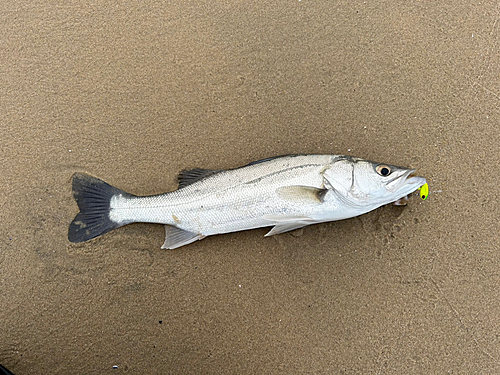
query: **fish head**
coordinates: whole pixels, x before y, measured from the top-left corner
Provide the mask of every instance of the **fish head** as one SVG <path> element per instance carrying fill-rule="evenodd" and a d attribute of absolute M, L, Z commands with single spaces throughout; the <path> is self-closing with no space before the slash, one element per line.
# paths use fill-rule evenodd
<path fill-rule="evenodd" d="M 342 201 L 365 211 L 390 203 L 395 202 L 413 192 L 426 183 L 425 178 L 410 176 L 416 170 L 382 163 L 373 162 L 368 160 L 350 157 L 346 157 L 332 163 L 324 172 L 325 182 L 326 188 L 331 188 Z"/>

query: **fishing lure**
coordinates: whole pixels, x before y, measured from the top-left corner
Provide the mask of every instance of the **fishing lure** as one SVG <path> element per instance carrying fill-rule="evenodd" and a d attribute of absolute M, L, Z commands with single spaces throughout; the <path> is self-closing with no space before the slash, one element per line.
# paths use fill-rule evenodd
<path fill-rule="evenodd" d="M 418 190 L 419 190 L 420 196 L 422 200 L 426 200 L 428 196 L 429 190 L 428 184 L 426 182 L 425 184 L 421 186 Z"/>

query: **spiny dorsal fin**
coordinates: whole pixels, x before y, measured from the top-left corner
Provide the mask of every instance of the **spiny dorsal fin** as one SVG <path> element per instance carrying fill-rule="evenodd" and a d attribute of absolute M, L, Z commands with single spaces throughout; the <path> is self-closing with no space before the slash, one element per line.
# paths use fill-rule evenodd
<path fill-rule="evenodd" d="M 215 170 L 196 168 L 194 169 L 181 171 L 178 176 L 179 185 L 178 188 L 182 188 L 194 183 L 214 174 L 224 171 L 222 170 Z"/>
<path fill-rule="evenodd" d="M 287 186 L 281 187 L 277 189 L 277 194 L 283 199 L 294 202 L 299 203 L 322 203 L 325 195 L 328 189 L 324 189 L 307 186 L 301 186 L 297 185 L 295 186 Z"/>
<path fill-rule="evenodd" d="M 262 163 L 276 159 L 288 157 L 290 157 L 303 156 L 300 154 L 289 154 L 287 155 L 275 156 L 259 160 L 251 162 L 248 164 L 243 167 L 259 164 Z"/>

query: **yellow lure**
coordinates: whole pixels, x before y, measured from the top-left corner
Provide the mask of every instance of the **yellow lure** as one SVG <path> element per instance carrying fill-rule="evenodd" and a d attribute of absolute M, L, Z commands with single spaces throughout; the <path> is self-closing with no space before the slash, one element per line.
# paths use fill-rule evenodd
<path fill-rule="evenodd" d="M 420 191 L 420 196 L 422 200 L 426 200 L 428 196 L 429 190 L 428 184 L 426 182 L 425 184 L 421 186 L 418 190 Z"/>

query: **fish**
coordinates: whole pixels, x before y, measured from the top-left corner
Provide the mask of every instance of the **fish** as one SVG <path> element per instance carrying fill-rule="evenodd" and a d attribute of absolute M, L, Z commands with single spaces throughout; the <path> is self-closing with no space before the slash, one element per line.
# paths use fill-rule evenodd
<path fill-rule="evenodd" d="M 212 235 L 221 234 L 264 227 L 273 227 L 265 236 L 275 235 L 318 223 L 347 219 L 361 215 L 387 204 L 397 202 L 425 184 L 427 179 L 413 175 L 416 170 L 345 155 L 308 155 L 300 154 L 273 157 L 257 161 L 235 169 L 217 170 L 196 168 L 181 171 L 178 177 L 178 189 L 167 193 L 147 196 L 137 196 L 110 185 L 102 180 L 80 172 L 74 173 L 72 181 L 73 194 L 80 211 L 69 226 L 68 236 L 69 242 L 82 243 L 125 225 L 138 222 L 164 224 L 166 237 L 161 249 L 175 249 Z"/>

